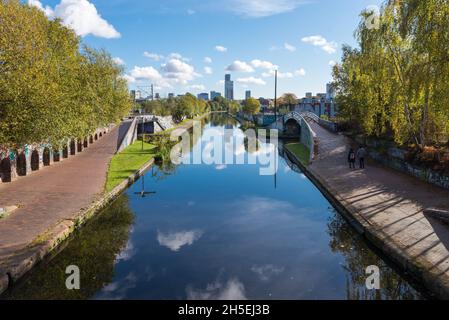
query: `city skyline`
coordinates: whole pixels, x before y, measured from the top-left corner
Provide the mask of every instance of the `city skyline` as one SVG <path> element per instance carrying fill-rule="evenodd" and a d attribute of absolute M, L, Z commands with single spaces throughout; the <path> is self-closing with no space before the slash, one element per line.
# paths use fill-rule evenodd
<path fill-rule="evenodd" d="M 202 92 L 216 91 L 224 93 L 224 75 L 229 72 L 234 80 L 234 99 L 244 99 L 246 90 L 251 90 L 254 97 L 274 97 L 274 80 L 273 71 L 276 67 L 279 71 L 278 93 L 292 92 L 300 98 L 306 92 L 324 92 L 326 83 L 330 81 L 332 65 L 340 60 L 342 44 L 354 45 L 353 32 L 359 20 L 359 13 L 371 5 L 379 5 L 380 1 L 363 0 L 355 2 L 350 0 L 332 1 L 328 0 L 304 1 L 289 0 L 277 1 L 272 0 L 252 1 L 233 0 L 227 3 L 191 0 L 186 1 L 168 0 L 162 4 L 155 1 L 135 1 L 131 6 L 121 0 L 104 2 L 81 0 L 30 0 L 26 2 L 42 9 L 50 19 L 57 17 L 75 30 L 85 43 L 96 48 L 105 48 L 125 70 L 125 76 L 129 81 L 129 88 L 138 90 L 138 86 L 148 86 L 154 83 L 155 89 L 163 98 L 173 91 L 178 94 L 189 92 L 195 95 Z"/>

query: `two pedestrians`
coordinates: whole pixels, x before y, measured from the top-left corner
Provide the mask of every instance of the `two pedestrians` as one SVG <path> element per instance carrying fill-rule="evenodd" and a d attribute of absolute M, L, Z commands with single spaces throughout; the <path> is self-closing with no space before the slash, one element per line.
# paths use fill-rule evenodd
<path fill-rule="evenodd" d="M 359 161 L 359 168 L 364 170 L 365 166 L 365 158 L 367 154 L 366 149 L 362 146 L 361 146 L 357 149 L 356 153 L 353 148 L 350 148 L 348 155 L 348 161 L 350 170 L 351 169 L 355 169 L 355 164 L 357 158 Z"/>

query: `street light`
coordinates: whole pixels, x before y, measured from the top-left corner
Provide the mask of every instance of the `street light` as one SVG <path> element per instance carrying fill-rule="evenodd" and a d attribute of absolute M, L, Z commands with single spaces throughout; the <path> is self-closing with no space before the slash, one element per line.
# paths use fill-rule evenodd
<path fill-rule="evenodd" d="M 144 128 L 145 122 L 145 117 L 143 114 L 142 119 L 142 138 L 141 151 L 144 151 L 144 146 L 145 126 Z"/>
<path fill-rule="evenodd" d="M 275 70 L 275 89 L 274 106 L 275 123 L 276 128 L 275 126 L 276 130 L 278 128 L 277 121 L 277 70 Z"/>

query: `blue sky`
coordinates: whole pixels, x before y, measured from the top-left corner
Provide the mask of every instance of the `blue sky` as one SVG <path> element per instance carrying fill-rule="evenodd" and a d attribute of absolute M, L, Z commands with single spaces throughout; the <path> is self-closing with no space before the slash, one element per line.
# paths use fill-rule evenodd
<path fill-rule="evenodd" d="M 355 45 L 353 33 L 359 21 L 359 13 L 370 5 L 381 5 L 381 0 L 312 0 L 308 1 L 286 0 L 165 0 L 161 1 L 143 0 L 99 0 L 95 1 L 81 0 L 28 0 L 30 4 L 40 7 L 50 18 L 59 17 L 82 37 L 84 42 L 96 48 L 105 48 L 124 65 L 130 88 L 154 84 L 163 97 L 169 92 L 180 94 L 188 91 L 193 93 L 215 91 L 223 92 L 222 80 L 226 72 L 230 72 L 235 83 L 235 98 L 243 98 L 245 90 L 251 90 L 254 97 L 274 97 L 272 69 L 278 68 L 280 75 L 278 92 L 292 92 L 301 97 L 307 92 L 324 92 L 326 83 L 331 80 L 331 61 L 340 61 L 342 43 Z"/>

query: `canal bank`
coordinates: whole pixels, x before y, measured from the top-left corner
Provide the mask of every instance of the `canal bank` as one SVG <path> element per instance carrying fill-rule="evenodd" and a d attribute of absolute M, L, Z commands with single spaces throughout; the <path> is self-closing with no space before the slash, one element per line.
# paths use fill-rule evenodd
<path fill-rule="evenodd" d="M 310 166 L 304 166 L 292 152 L 285 150 L 304 173 L 320 190 L 356 230 L 405 272 L 424 285 L 426 289 L 442 299 L 449 299 L 449 230 L 448 226 L 424 214 L 424 210 L 431 207 L 442 208 L 449 208 L 449 193 L 445 190 L 431 186 L 405 175 L 380 166 L 370 161 L 366 170 L 350 170 L 347 165 L 347 151 L 352 144 L 350 140 L 337 134 L 331 133 L 314 123 L 310 123 L 318 139 L 318 154 L 316 159 Z"/>
<path fill-rule="evenodd" d="M 0 265 L 0 270 L 3 276 L 0 276 L 0 294 L 7 290 L 8 288 L 24 276 L 24 275 L 55 250 L 77 230 L 85 224 L 92 217 L 106 208 L 125 190 L 147 171 L 154 164 L 154 159 L 152 159 L 144 164 L 141 168 L 104 195 L 99 197 L 89 206 L 80 210 L 69 219 L 65 219 L 47 229 L 44 233 L 39 235 L 35 240 L 19 252 L 15 252 Z"/>
<path fill-rule="evenodd" d="M 421 294 L 406 279 L 369 248 L 367 244 L 334 209 L 313 184 L 292 163 L 280 157 L 278 173 L 274 176 L 260 176 L 260 165 L 198 165 L 156 166 L 123 193 L 106 209 L 91 219 L 58 248 L 56 256 L 41 263 L 2 297 L 8 299 L 244 299 L 421 299 Z M 211 116 L 204 128 L 201 146 L 205 147 L 212 132 L 233 127 L 236 140 L 243 132 L 238 124 L 229 117 Z M 79 266 L 82 273 L 81 290 L 71 291 L 65 288 L 65 267 L 73 264 Z M 365 267 L 376 264 L 382 271 L 382 290 L 368 290 L 365 285 Z M 242 145 L 236 152 L 250 154 L 251 150 Z M 144 190 L 149 194 L 143 198 Z"/>
<path fill-rule="evenodd" d="M 20 198 L 21 204 L 18 212 L 21 216 L 19 221 L 12 221 L 0 220 L 0 230 L 5 230 L 0 238 L 0 294 L 6 290 L 57 248 L 87 221 L 95 215 L 106 208 L 125 190 L 147 171 L 154 163 L 153 157 L 138 169 L 131 173 L 119 183 L 115 183 L 112 189 L 108 190 L 106 174 L 109 170 L 110 160 L 116 153 L 120 145 L 133 130 L 129 130 L 129 125 L 124 123 L 125 130 L 120 130 L 116 128 L 108 135 L 75 159 L 65 160 L 65 167 L 57 166 L 50 168 L 45 173 L 40 173 L 41 177 L 28 177 L 29 181 L 23 180 L 12 185 L 3 187 L 5 194 L 10 188 L 18 190 L 9 192 L 16 193 L 19 197 L 22 192 L 33 192 L 38 194 L 29 197 L 29 203 Z M 35 209 L 44 215 L 39 227 L 27 232 L 25 237 L 18 238 L 12 231 L 16 228 L 25 231 L 30 225 L 31 214 L 35 213 Z M 192 128 L 194 121 L 200 121 L 211 113 L 206 113 L 194 119 L 190 119 L 175 127 L 171 131 L 178 130 L 183 131 Z M 58 185 L 63 184 L 69 180 L 72 184 L 66 185 L 62 191 Z M 39 192 L 34 191 L 40 185 L 49 185 Z M 44 184 L 34 179 L 48 180 Z M 19 184 L 27 185 L 24 190 Z M 49 197 L 56 201 L 49 203 Z M 121 131 L 127 131 L 124 137 Z M 40 201 L 39 205 L 34 205 L 36 201 Z M 76 198 L 69 194 L 77 194 Z M 8 237 L 4 238 L 8 233 L 12 234 Z M 49 204 L 51 208 L 44 206 Z"/>

